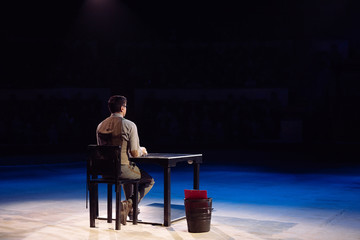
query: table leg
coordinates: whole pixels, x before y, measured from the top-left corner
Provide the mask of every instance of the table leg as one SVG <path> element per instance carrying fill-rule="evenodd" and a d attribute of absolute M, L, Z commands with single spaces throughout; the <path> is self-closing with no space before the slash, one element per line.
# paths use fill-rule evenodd
<path fill-rule="evenodd" d="M 200 164 L 198 163 L 194 163 L 194 170 L 193 185 L 193 189 L 198 190 L 199 190 L 199 172 Z"/>
<path fill-rule="evenodd" d="M 169 167 L 164 167 L 164 226 L 170 226 L 171 224 L 171 190 L 170 188 L 171 184 L 170 180 L 171 182 L 170 176 L 171 178 L 171 168 Z"/>

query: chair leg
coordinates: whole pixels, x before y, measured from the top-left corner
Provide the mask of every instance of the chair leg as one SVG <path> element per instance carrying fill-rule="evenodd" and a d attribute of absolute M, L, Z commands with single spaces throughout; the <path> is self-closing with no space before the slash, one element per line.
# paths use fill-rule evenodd
<path fill-rule="evenodd" d="M 89 209 L 90 215 L 90 227 L 95 227 L 96 209 L 96 201 L 95 196 L 96 198 L 95 190 L 95 186 L 93 186 L 97 184 L 91 183 L 90 182 L 89 191 L 89 199 L 90 205 Z"/>
<path fill-rule="evenodd" d="M 115 186 L 116 196 L 116 219 L 115 228 L 116 230 L 120 230 L 121 228 L 121 186 L 120 184 L 116 184 Z"/>
<path fill-rule="evenodd" d="M 99 214 L 99 205 L 98 198 L 99 200 L 98 193 L 98 184 L 95 183 L 94 186 L 94 202 L 95 206 L 94 204 L 95 209 L 94 214 L 95 214 L 95 218 L 98 218 Z"/>
<path fill-rule="evenodd" d="M 137 212 L 138 208 L 138 187 L 139 183 L 137 182 L 133 184 L 133 189 L 134 187 L 133 191 L 134 195 L 133 193 L 133 224 L 136 225 L 137 225 L 138 221 L 138 216 Z"/>
<path fill-rule="evenodd" d="M 108 184 L 107 193 L 108 194 L 107 199 L 107 221 L 108 223 L 112 223 L 112 184 Z"/>

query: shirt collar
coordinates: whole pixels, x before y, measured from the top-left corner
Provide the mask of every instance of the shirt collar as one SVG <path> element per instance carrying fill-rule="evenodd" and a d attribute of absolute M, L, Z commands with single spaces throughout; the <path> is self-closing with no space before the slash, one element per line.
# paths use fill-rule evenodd
<path fill-rule="evenodd" d="M 123 116 L 119 113 L 112 113 L 111 116 L 119 117 L 123 118 Z"/>

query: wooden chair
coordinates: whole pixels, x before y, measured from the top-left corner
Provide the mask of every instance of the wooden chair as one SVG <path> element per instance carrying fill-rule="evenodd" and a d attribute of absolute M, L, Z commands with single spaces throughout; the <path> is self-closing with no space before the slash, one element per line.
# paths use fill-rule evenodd
<path fill-rule="evenodd" d="M 99 217 L 98 190 L 98 184 L 102 183 L 107 184 L 107 220 L 110 224 L 112 221 L 112 185 L 115 185 L 116 201 L 116 218 L 115 229 L 117 230 L 121 229 L 121 188 L 122 184 L 132 184 L 133 186 L 134 193 L 138 192 L 139 179 L 135 180 L 129 179 L 121 179 L 121 150 L 120 146 L 109 146 L 89 145 L 88 148 L 87 175 L 87 190 L 89 194 L 90 206 L 89 213 L 90 211 L 90 227 L 95 227 L 95 219 L 104 220 Z M 133 194 L 133 224 L 137 224 L 137 216 L 136 211 L 138 207 L 138 194 Z"/>

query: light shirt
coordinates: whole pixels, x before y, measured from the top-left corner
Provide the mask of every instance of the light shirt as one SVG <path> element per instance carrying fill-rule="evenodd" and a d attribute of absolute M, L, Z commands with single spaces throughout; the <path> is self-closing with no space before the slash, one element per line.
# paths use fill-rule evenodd
<path fill-rule="evenodd" d="M 129 151 L 137 151 L 139 155 L 143 154 L 140 146 L 138 134 L 137 127 L 135 123 L 129 120 L 124 118 L 118 113 L 112 113 L 109 117 L 102 121 L 98 126 L 96 132 L 97 141 L 98 145 L 118 145 L 122 147 L 122 153 L 126 151 L 129 155 Z M 128 163 L 128 156 L 124 160 L 124 154 L 122 154 L 122 159 L 122 163 Z"/>

